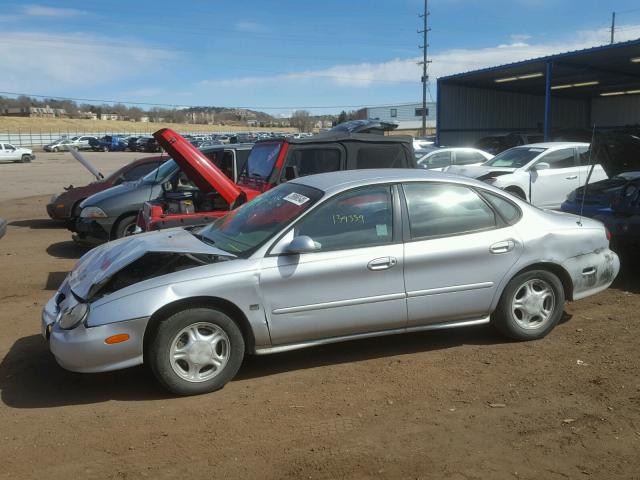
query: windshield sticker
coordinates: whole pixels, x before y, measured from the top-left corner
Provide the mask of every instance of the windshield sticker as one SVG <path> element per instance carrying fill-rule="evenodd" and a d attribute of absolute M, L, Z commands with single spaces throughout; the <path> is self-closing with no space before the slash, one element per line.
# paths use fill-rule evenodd
<path fill-rule="evenodd" d="M 530 148 L 529 151 L 532 152 L 536 152 L 540 153 L 545 151 L 547 149 L 543 148 Z"/>
<path fill-rule="evenodd" d="M 376 235 L 379 237 L 384 237 L 388 235 L 387 225 L 385 224 L 377 224 L 376 227 Z"/>
<path fill-rule="evenodd" d="M 293 192 L 284 197 L 284 201 L 285 200 L 298 206 L 300 206 L 304 204 L 309 201 L 309 198 L 303 195 L 298 193 Z"/>

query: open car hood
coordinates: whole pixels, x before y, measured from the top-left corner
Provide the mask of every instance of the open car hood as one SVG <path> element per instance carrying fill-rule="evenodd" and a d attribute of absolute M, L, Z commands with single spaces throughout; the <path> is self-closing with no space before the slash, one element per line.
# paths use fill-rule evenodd
<path fill-rule="evenodd" d="M 592 147 L 594 158 L 591 163 L 599 163 L 610 178 L 624 172 L 640 170 L 640 127 L 631 127 L 626 129 L 609 132 L 600 132 L 596 133 Z"/>
<path fill-rule="evenodd" d="M 80 163 L 99 181 L 104 179 L 104 176 L 100 173 L 98 169 L 93 166 L 84 155 L 83 155 L 74 147 L 68 145 L 68 149 L 74 158 Z"/>
<path fill-rule="evenodd" d="M 209 193 L 218 192 L 231 207 L 232 209 L 239 204 L 238 200 L 244 197 L 242 190 L 186 139 L 173 130 L 166 128 L 157 131 L 153 135 L 159 144 L 180 167 L 183 172 L 196 184 L 201 191 Z"/>
<path fill-rule="evenodd" d="M 82 257 L 75 266 L 68 278 L 69 285 L 74 294 L 83 299 L 88 299 L 115 274 L 147 253 L 179 253 L 213 255 L 227 257 L 235 257 L 234 255 L 200 241 L 188 231 L 181 228 L 176 228 L 155 232 L 127 237 L 104 244 L 93 249 Z"/>

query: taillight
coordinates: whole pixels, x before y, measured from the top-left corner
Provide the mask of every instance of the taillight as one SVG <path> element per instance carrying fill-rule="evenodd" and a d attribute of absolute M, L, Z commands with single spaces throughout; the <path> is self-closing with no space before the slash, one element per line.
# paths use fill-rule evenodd
<path fill-rule="evenodd" d="M 605 228 L 606 237 L 608 241 L 611 241 L 612 235 L 609 229 L 605 226 L 604 228 Z"/>

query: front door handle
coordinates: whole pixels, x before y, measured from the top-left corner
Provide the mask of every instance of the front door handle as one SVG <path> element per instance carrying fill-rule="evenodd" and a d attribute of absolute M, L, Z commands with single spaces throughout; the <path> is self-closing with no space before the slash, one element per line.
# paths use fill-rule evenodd
<path fill-rule="evenodd" d="M 378 258 L 370 261 L 367 266 L 368 270 L 374 271 L 385 270 L 391 268 L 397 264 L 397 259 L 393 257 L 381 257 L 383 258 Z"/>
<path fill-rule="evenodd" d="M 578 176 L 576 175 L 571 175 L 573 176 L 564 177 L 568 180 L 573 180 L 578 178 Z"/>
<path fill-rule="evenodd" d="M 504 241 L 498 242 L 490 246 L 490 253 L 495 254 L 500 254 L 509 252 L 514 249 L 516 243 L 512 240 L 508 240 Z"/>

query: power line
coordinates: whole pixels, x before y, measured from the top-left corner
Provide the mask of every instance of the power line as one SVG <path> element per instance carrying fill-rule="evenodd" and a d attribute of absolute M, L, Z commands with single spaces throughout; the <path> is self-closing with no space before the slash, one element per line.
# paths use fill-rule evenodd
<path fill-rule="evenodd" d="M 138 105 L 177 108 L 200 108 L 205 107 L 202 105 L 192 105 L 178 104 L 139 102 L 116 100 L 92 99 L 85 98 L 67 97 L 27 93 L 10 92 L 0 91 L 0 95 L 24 96 L 29 97 L 57 100 L 62 100 L 86 102 L 98 102 L 108 104 Z M 417 102 L 398 102 L 375 105 L 366 104 L 358 105 L 336 105 L 314 106 L 281 106 L 277 107 L 269 106 L 246 106 L 224 107 L 216 107 L 219 108 L 232 108 L 256 110 L 284 110 L 307 109 L 328 109 L 351 108 L 365 108 L 390 107 L 402 104 L 413 104 Z"/>

